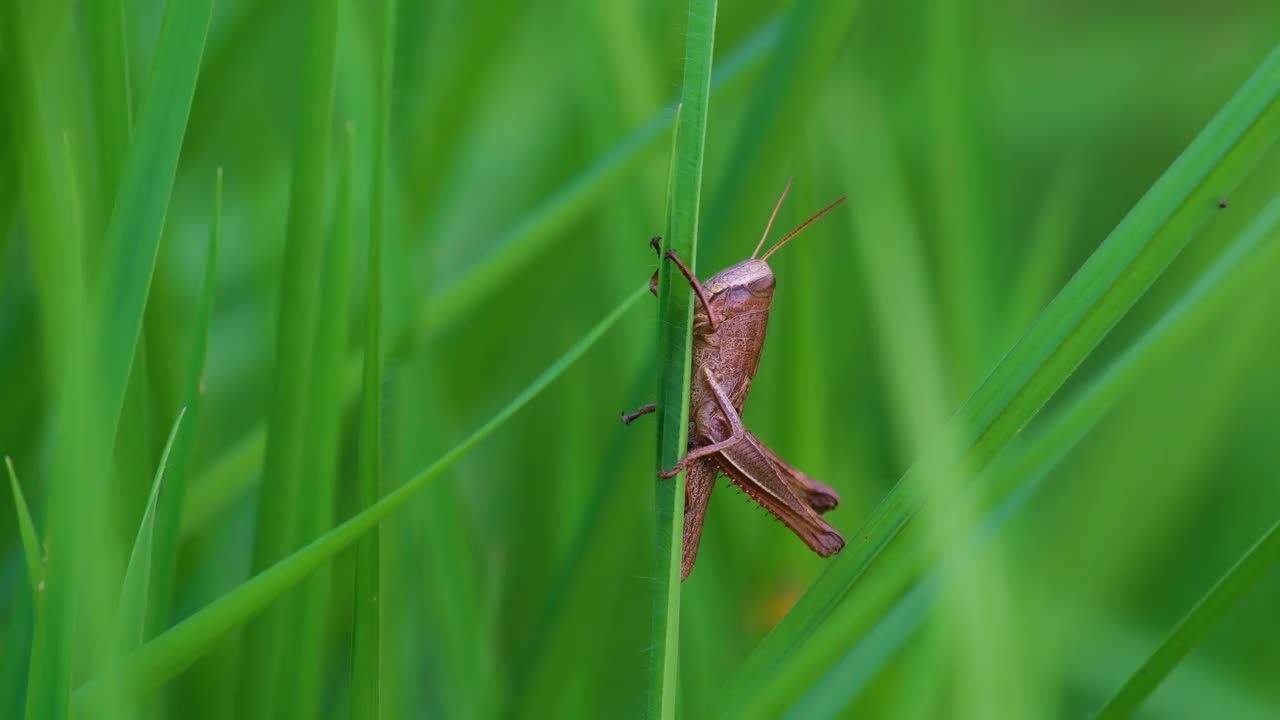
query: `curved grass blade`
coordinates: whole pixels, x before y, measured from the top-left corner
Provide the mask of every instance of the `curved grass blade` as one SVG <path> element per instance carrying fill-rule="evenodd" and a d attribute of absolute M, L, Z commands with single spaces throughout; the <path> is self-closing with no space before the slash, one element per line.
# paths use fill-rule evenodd
<path fill-rule="evenodd" d="M 1101 720 L 1113 720 L 1130 717 L 1146 698 L 1228 612 L 1234 604 L 1268 572 L 1280 563 L 1280 520 L 1257 541 L 1192 609 L 1181 619 L 1161 645 L 1138 669 L 1096 715 Z"/>
<path fill-rule="evenodd" d="M 152 578 L 153 554 L 156 518 L 162 482 L 183 419 L 187 411 L 185 407 L 180 410 L 172 427 L 158 465 L 143 516 L 130 554 L 120 595 L 118 614 L 118 625 L 122 650 L 130 650 L 140 645 L 144 638 L 147 604 Z"/>
<path fill-rule="evenodd" d="M 382 53 L 379 61 L 376 118 L 372 168 L 363 392 L 360 437 L 359 474 L 357 481 L 357 500 L 362 512 L 376 504 L 381 479 L 382 353 L 382 248 L 384 225 L 387 136 L 389 131 L 397 6 L 396 0 L 383 0 Z M 356 558 L 350 701 L 352 716 L 378 718 L 380 714 L 381 663 L 380 544 L 380 529 L 376 527 L 357 543 Z"/>
<path fill-rule="evenodd" d="M 91 707 L 113 692 L 133 700 L 153 691 L 204 654 L 223 636 L 259 613 L 272 602 L 402 507 L 409 499 L 500 427 L 562 374 L 648 292 L 647 283 L 628 296 L 598 324 L 488 421 L 442 457 L 368 508 L 270 567 L 153 640 L 75 692 L 74 709 L 79 712 Z"/>
<path fill-rule="evenodd" d="M 664 250 L 673 251 L 695 269 L 716 14 L 717 0 L 691 0 L 689 4 L 684 73 L 680 104 L 675 123 L 671 173 L 668 189 L 668 224 Z M 654 585 L 653 623 L 649 685 L 649 718 L 675 718 L 677 698 L 682 530 L 684 509 L 685 473 L 681 473 L 675 482 L 659 482 L 656 487 L 656 581 Z M 659 280 L 659 306 L 658 471 L 674 466 L 687 451 L 692 321 L 694 293 L 671 262 L 661 262 Z"/>
<path fill-rule="evenodd" d="M 433 293 L 423 304 L 416 324 L 389 329 L 388 358 L 396 358 L 414 339 L 430 338 L 482 304 L 529 261 L 544 254 L 547 247 L 563 236 L 564 229 L 579 218 L 640 160 L 672 124 L 673 110 L 665 109 L 657 112 L 643 125 L 512 226 L 489 257 L 464 273 L 453 283 Z M 184 512 L 184 538 L 203 529 L 258 478 L 266 442 L 266 427 L 259 424 L 212 462 L 209 469 L 194 481 Z M 778 45 L 779 25 L 775 19 L 764 23 L 716 67 L 712 92 L 721 92 L 742 80 L 750 69 Z M 348 358 L 348 380 L 344 392 L 345 402 L 353 402 L 360 389 L 359 354 Z"/>
<path fill-rule="evenodd" d="M 180 435 L 173 449 L 172 460 L 165 491 L 160 497 L 155 522 L 150 597 L 147 603 L 147 618 L 143 638 L 153 636 L 168 623 L 178 554 L 183 508 L 192 469 L 197 422 L 202 402 L 209 332 L 215 295 L 223 200 L 223 171 L 219 167 L 216 173 L 213 206 L 203 278 L 192 333 L 192 341 L 182 392 L 182 401 L 190 417 L 191 431 Z"/>
<path fill-rule="evenodd" d="M 1052 302 L 952 420 L 938 447 L 945 449 L 952 442 L 965 449 L 966 466 L 975 469 L 985 466 L 1030 420 L 1204 224 L 1219 210 L 1217 199 L 1228 194 L 1280 135 L 1280 51 L 1278 47 L 1131 211 Z M 846 549 L 755 651 L 728 685 L 716 705 L 717 714 L 743 716 L 786 663 L 792 661 L 911 520 L 928 497 L 929 478 L 939 471 L 941 451 L 929 451 L 908 471 L 855 536 L 863 541 Z"/>
<path fill-rule="evenodd" d="M 11 458 L 6 456 L 5 461 L 10 481 L 21 542 L 32 592 L 33 599 L 38 600 L 44 577 L 44 568 L 38 539 L 30 512 L 19 484 Z"/>
<path fill-rule="evenodd" d="M 338 0 L 307 3 L 305 53 L 296 146 L 294 146 L 275 355 L 275 382 L 268 423 L 268 441 L 264 460 L 263 481 L 259 484 L 257 514 L 251 567 L 260 573 L 304 543 L 300 515 L 308 410 L 308 391 L 314 368 L 313 355 L 319 306 L 319 280 L 323 266 L 323 230 L 333 129 L 338 13 Z M 274 717 L 278 711 L 279 672 L 285 648 L 296 648 L 298 627 L 287 620 L 289 608 L 283 604 L 268 611 L 247 629 L 242 644 L 236 715 L 246 719 Z"/>

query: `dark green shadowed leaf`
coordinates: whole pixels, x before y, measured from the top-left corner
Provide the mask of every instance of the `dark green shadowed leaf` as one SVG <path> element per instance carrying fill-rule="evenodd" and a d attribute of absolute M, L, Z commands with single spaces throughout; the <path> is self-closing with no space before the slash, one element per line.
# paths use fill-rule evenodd
<path fill-rule="evenodd" d="M 377 503 L 380 489 L 382 460 L 382 330 L 383 256 L 387 136 L 389 129 L 397 3 L 393 0 L 384 0 L 381 41 L 382 50 L 378 70 L 377 116 L 373 151 L 370 230 L 367 269 L 366 323 L 357 498 L 358 506 L 363 512 Z M 381 716 L 382 654 L 380 641 L 382 609 L 380 601 L 380 528 L 376 527 L 357 542 L 351 674 L 351 717 L 377 718 Z"/>
<path fill-rule="evenodd" d="M 713 0 L 691 0 L 689 7 L 682 92 L 676 122 L 668 202 L 668 226 L 663 250 L 674 253 L 695 269 L 717 3 Z M 649 690 L 649 717 L 668 719 L 676 716 L 679 657 L 680 580 L 685 477 L 683 472 L 675 480 L 658 483 L 656 490 L 656 568 Z M 694 293 L 673 263 L 663 261 L 660 266 L 659 289 L 659 318 L 658 459 L 659 471 L 675 466 L 687 450 L 692 318 Z"/>
<path fill-rule="evenodd" d="M 279 320 L 277 326 L 274 391 L 269 413 L 269 431 L 258 501 L 251 570 L 260 573 L 301 545 L 299 510 L 306 480 L 302 475 L 307 442 L 308 393 L 313 369 L 313 356 L 320 299 L 319 286 L 323 266 L 325 202 L 328 185 L 335 86 L 338 0 L 322 0 L 305 4 L 306 42 L 302 66 L 300 109 L 293 159 L 283 264 L 281 268 Z M 295 706 L 277 707 L 284 654 L 297 645 L 297 625 L 287 622 L 288 607 L 281 604 L 247 627 L 242 643 L 237 713 L 241 718 L 270 718 Z"/>
<path fill-rule="evenodd" d="M 1196 232 L 1218 211 L 1218 199 L 1228 193 L 1249 171 L 1280 134 L 1280 48 L 1269 57 L 1102 244 L 953 419 L 939 447 L 955 442 L 965 449 L 965 460 L 975 470 L 987 464 L 1025 425 L 1161 273 Z M 927 500 L 924 490 L 940 461 L 929 452 L 903 477 L 855 536 L 862 541 L 849 546 L 761 644 L 727 686 L 717 706 L 718 713 L 740 715 L 750 709 L 783 664 L 806 653 L 803 649 Z"/>
<path fill-rule="evenodd" d="M 89 708 L 114 693 L 130 699 L 147 695 L 202 656 L 225 634 L 243 624 L 317 569 L 323 566 L 404 505 L 409 499 L 500 427 L 563 373 L 602 337 L 624 314 L 648 294 L 647 284 L 633 292 L 501 410 L 478 429 L 434 463 L 382 498 L 378 502 L 236 588 L 148 643 L 124 660 L 76 691 L 74 702 L 77 712 Z"/>

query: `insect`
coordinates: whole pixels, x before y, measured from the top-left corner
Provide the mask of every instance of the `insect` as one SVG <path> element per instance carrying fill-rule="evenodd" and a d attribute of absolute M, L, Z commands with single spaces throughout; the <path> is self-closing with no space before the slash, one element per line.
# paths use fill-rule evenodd
<path fill-rule="evenodd" d="M 842 197 L 804 222 L 757 259 L 791 184 L 789 180 L 751 257 L 700 283 L 684 262 L 670 249 L 664 254 L 686 277 L 698 298 L 693 317 L 693 340 L 690 385 L 689 452 L 671 469 L 657 473 L 663 480 L 687 471 L 682 556 L 682 580 L 688 577 L 696 558 L 706 511 L 716 478 L 721 473 L 782 522 L 819 555 L 826 557 L 841 551 L 846 541 L 821 515 L 839 505 L 837 492 L 788 464 L 743 426 L 741 413 L 759 363 L 776 282 L 766 259 L 803 230 L 846 199 Z M 657 409 L 652 403 L 622 417 L 625 425 Z M 660 238 L 653 238 L 649 243 L 661 255 Z M 649 289 L 656 291 L 656 272 Z"/>

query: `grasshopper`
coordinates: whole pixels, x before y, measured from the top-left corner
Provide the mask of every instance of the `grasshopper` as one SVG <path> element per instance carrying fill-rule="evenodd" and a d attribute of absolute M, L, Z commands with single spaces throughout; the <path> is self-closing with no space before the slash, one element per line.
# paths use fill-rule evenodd
<path fill-rule="evenodd" d="M 661 251 L 660 238 L 650 239 L 654 250 L 675 264 L 691 285 L 699 301 L 694 310 L 689 419 L 689 451 L 672 469 L 657 473 L 660 479 L 674 478 L 680 471 L 687 471 L 682 556 L 682 580 L 688 577 L 696 559 L 706 510 L 717 476 L 721 473 L 782 522 L 819 555 L 826 557 L 839 552 L 846 545 L 842 536 L 820 516 L 840 503 L 835 491 L 791 466 L 743 426 L 741 412 L 759 363 L 776 282 L 766 259 L 812 223 L 845 200 L 844 196 L 810 218 L 756 259 L 791 185 L 789 180 L 751 257 L 700 282 L 673 250 Z M 657 409 L 652 403 L 622 417 L 625 424 Z M 657 294 L 657 273 L 650 282 L 650 290 Z"/>

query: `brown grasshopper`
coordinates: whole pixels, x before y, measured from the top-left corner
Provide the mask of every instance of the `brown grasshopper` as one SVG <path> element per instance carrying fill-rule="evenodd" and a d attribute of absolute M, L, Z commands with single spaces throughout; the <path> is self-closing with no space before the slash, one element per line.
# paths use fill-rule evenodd
<path fill-rule="evenodd" d="M 686 276 L 699 300 L 694 312 L 689 418 L 689 452 L 670 470 L 657 473 L 664 480 L 687 470 L 682 557 L 682 580 L 688 577 L 696 559 L 706 510 L 717 476 L 720 472 L 786 525 L 814 551 L 825 558 L 842 550 L 845 539 L 819 515 L 838 506 L 839 498 L 835 491 L 786 463 L 742 425 L 741 412 L 760 360 L 776 279 L 766 259 L 806 227 L 847 199 L 842 197 L 789 233 L 760 258 L 756 259 L 791 184 L 789 180 L 751 257 L 701 282 L 671 249 L 664 254 Z M 627 424 L 657 408 L 651 404 L 621 418 Z M 653 238 L 650 245 L 661 255 L 660 238 Z M 656 272 L 649 288 L 656 294 Z"/>

